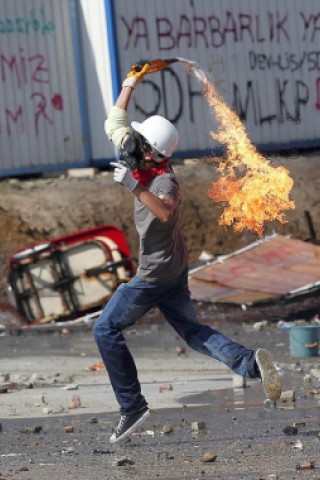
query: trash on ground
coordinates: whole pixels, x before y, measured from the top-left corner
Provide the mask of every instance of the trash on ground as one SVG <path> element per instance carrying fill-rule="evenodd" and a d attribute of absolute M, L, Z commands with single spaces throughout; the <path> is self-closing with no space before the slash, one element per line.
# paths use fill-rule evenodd
<path fill-rule="evenodd" d="M 293 448 L 297 450 L 302 451 L 304 447 L 302 442 L 300 441 L 302 440 L 298 440 L 293 446 Z"/>
<path fill-rule="evenodd" d="M 183 347 L 179 346 L 175 348 L 175 351 L 178 356 L 182 355 L 186 353 L 186 351 L 185 347 Z"/>
<path fill-rule="evenodd" d="M 310 470 L 315 468 L 315 462 L 313 461 L 304 461 L 306 462 L 301 462 L 297 465 L 296 466 L 296 470 Z"/>
<path fill-rule="evenodd" d="M 44 243 L 20 249 L 12 254 L 7 263 L 7 291 L 9 303 L 21 316 L 26 324 L 41 324 L 75 319 L 102 307 L 111 296 L 120 283 L 127 282 L 134 274 L 135 268 L 125 235 L 119 228 L 111 225 L 104 225 L 50 240 Z"/>
<path fill-rule="evenodd" d="M 74 431 L 74 429 L 72 425 L 68 425 L 70 426 L 65 426 L 64 428 L 64 432 L 67 433 L 73 433 Z"/>
<path fill-rule="evenodd" d="M 112 466 L 121 466 L 134 465 L 135 462 L 129 457 L 125 456 L 124 456 L 117 459 L 116 459 L 112 462 Z"/>
<path fill-rule="evenodd" d="M 162 384 L 161 386 L 160 384 L 159 391 L 161 393 L 165 391 L 169 391 L 174 389 L 173 388 L 172 384 Z"/>
<path fill-rule="evenodd" d="M 297 435 L 298 433 L 298 428 L 297 428 L 293 426 L 287 426 L 282 430 L 284 434 L 290 436 Z"/>
<path fill-rule="evenodd" d="M 89 366 L 89 370 L 94 371 L 96 371 L 105 370 L 105 366 L 103 362 L 102 361 L 98 361 L 93 364 L 94 365 Z"/>
<path fill-rule="evenodd" d="M 292 297 L 319 291 L 320 287 L 320 246 L 283 236 L 274 234 L 229 254 L 218 257 L 208 264 L 196 267 L 190 270 L 189 285 L 193 300 L 215 303 L 225 303 L 241 305 L 251 305 L 263 301 L 270 301 L 275 302 L 281 299 L 291 299 Z M 257 323 L 255 327 L 260 328 L 264 325 Z M 283 323 L 281 328 L 286 328 L 287 324 Z"/>
<path fill-rule="evenodd" d="M 203 430 L 207 427 L 206 426 L 204 422 L 192 422 L 191 425 L 191 430 L 195 432 L 202 430 Z"/>
<path fill-rule="evenodd" d="M 66 385 L 63 387 L 61 389 L 69 391 L 70 390 L 77 390 L 79 388 L 78 384 L 69 384 L 67 385 Z"/>

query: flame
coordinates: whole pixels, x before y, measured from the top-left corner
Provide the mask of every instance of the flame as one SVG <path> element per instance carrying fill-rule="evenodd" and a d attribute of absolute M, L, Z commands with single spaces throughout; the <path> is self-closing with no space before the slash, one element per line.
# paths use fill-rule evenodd
<path fill-rule="evenodd" d="M 194 75 L 203 85 L 204 96 L 217 120 L 218 126 L 218 132 L 210 132 L 212 138 L 222 144 L 225 149 L 224 158 L 220 163 L 218 169 L 220 176 L 218 180 L 212 184 L 209 196 L 212 200 L 224 203 L 224 210 L 219 220 L 220 225 L 232 225 L 235 232 L 240 232 L 246 229 L 254 231 L 261 236 L 265 222 L 276 220 L 282 223 L 286 223 L 284 211 L 295 208 L 294 202 L 289 200 L 289 194 L 293 186 L 293 182 L 287 169 L 281 166 L 273 168 L 268 160 L 259 154 L 248 138 L 245 127 L 235 112 L 227 106 L 215 89 L 214 85 L 210 83 L 205 73 L 195 63 L 184 59 L 180 59 L 187 72 Z"/>

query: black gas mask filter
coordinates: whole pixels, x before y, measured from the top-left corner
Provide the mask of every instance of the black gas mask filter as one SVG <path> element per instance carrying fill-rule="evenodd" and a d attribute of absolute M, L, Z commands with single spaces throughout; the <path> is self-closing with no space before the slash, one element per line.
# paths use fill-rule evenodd
<path fill-rule="evenodd" d="M 124 163 L 132 171 L 144 164 L 143 153 L 150 148 L 143 137 L 137 132 L 132 132 L 129 137 L 125 141 L 123 147 L 120 151 L 120 161 Z"/>

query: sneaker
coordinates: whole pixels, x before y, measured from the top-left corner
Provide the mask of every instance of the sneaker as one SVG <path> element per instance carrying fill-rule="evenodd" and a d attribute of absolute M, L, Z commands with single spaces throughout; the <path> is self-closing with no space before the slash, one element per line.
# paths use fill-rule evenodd
<path fill-rule="evenodd" d="M 111 435 L 110 439 L 110 443 L 115 443 L 120 442 L 130 437 L 133 432 L 150 416 L 150 411 L 148 407 L 145 408 L 136 413 L 132 414 L 121 415 L 120 420 L 117 427 L 115 432 Z"/>
<path fill-rule="evenodd" d="M 255 359 L 260 372 L 261 379 L 263 388 L 266 395 L 271 401 L 276 401 L 280 398 L 281 394 L 281 382 L 280 377 L 276 369 L 269 351 L 264 349 L 258 349 L 255 354 Z"/>

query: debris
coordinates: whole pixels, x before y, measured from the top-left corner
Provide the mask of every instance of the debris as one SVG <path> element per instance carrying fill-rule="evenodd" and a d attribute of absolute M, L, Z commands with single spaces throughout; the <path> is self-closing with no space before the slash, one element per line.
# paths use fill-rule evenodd
<path fill-rule="evenodd" d="M 240 375 L 234 374 L 232 378 L 233 380 L 233 388 L 236 389 L 241 389 L 246 388 L 246 381 L 245 377 L 244 377 Z"/>
<path fill-rule="evenodd" d="M 134 465 L 135 462 L 129 457 L 125 456 L 124 456 L 117 459 L 116 459 L 112 462 L 112 466 L 119 466 Z"/>
<path fill-rule="evenodd" d="M 202 462 L 208 463 L 211 462 L 215 462 L 217 455 L 216 455 L 211 452 L 207 452 L 203 454 L 202 458 Z"/>
<path fill-rule="evenodd" d="M 264 404 L 265 408 L 269 410 L 272 409 L 277 408 L 277 402 L 271 400 L 267 398 L 267 399 L 264 400 Z"/>
<path fill-rule="evenodd" d="M 168 424 L 165 424 L 162 429 L 161 432 L 163 434 L 168 434 L 172 433 L 173 429 L 172 425 Z"/>
<path fill-rule="evenodd" d="M 133 433 L 132 432 L 132 437 L 137 436 L 149 436 L 153 437 L 155 436 L 155 432 L 152 430 L 146 430 L 144 431 L 137 431 Z"/>
<path fill-rule="evenodd" d="M 190 426 L 190 422 L 187 420 L 183 418 L 180 420 L 180 425 L 185 428 L 185 427 L 189 427 Z"/>
<path fill-rule="evenodd" d="M 41 432 L 42 430 L 42 426 L 35 426 L 33 427 L 25 427 L 24 432 L 26 433 L 30 433 L 37 434 Z"/>
<path fill-rule="evenodd" d="M 198 256 L 199 261 L 204 261 L 204 262 L 209 260 L 213 260 L 214 258 L 214 256 L 210 253 L 209 253 L 206 251 L 202 251 L 199 256 L 199 258 Z"/>
<path fill-rule="evenodd" d="M 96 227 L 51 239 L 47 242 L 17 250 L 11 254 L 7 266 L 8 289 L 11 293 L 10 301 L 12 306 L 17 305 L 18 313 L 23 319 L 23 327 L 28 328 L 34 327 L 38 329 L 46 326 L 52 330 L 52 322 L 58 321 L 62 316 L 71 322 L 59 322 L 57 329 L 64 334 L 68 333 L 64 328 L 77 323 L 86 323 L 88 319 L 98 316 L 98 311 L 112 295 L 117 285 L 130 279 L 133 274 L 134 269 L 129 248 L 123 232 L 113 225 L 101 225 Z M 71 303 L 69 299 L 70 281 L 75 285 L 81 282 L 81 289 L 75 287 L 72 294 L 74 298 Z M 81 305 L 83 317 L 79 317 L 78 305 Z M 43 295 L 43 278 L 46 278 L 45 284 L 46 294 Z M 41 258 L 41 269 L 35 266 Z M 33 269 L 33 275 L 29 275 L 29 268 Z M 56 294 L 57 287 L 59 291 L 58 298 Z"/>
<path fill-rule="evenodd" d="M 303 379 L 305 384 L 309 384 L 312 383 L 312 378 L 311 374 L 306 374 L 308 375 L 305 375 Z"/>
<path fill-rule="evenodd" d="M 202 430 L 206 428 L 206 426 L 204 422 L 192 422 L 191 425 L 191 430 L 195 432 L 198 431 Z"/>
<path fill-rule="evenodd" d="M 76 409 L 80 407 L 81 407 L 81 400 L 79 395 L 73 395 L 70 400 L 69 407 L 69 409 Z"/>
<path fill-rule="evenodd" d="M 0 382 L 2 383 L 6 383 L 10 381 L 10 374 L 8 373 L 4 373 L 0 374 Z"/>
<path fill-rule="evenodd" d="M 296 240 L 276 234 L 254 242 L 227 255 L 219 256 L 208 265 L 199 266 L 190 271 L 190 280 L 189 285 L 192 297 L 197 301 L 204 301 L 214 303 L 230 303 L 239 305 L 245 310 L 248 305 L 253 305 L 264 300 L 278 302 L 279 298 L 289 299 L 297 295 L 306 295 L 310 293 L 319 280 L 319 272 L 314 268 L 319 254 L 313 250 L 315 249 L 320 251 L 320 247 L 308 244 L 300 240 Z M 278 256 L 281 250 L 281 261 L 266 265 L 265 258 L 271 256 Z M 247 271 L 235 279 L 230 273 L 231 270 L 241 269 L 245 265 Z M 257 329 L 264 328 L 262 321 L 255 324 Z M 290 328 L 286 324 L 278 322 L 278 327 Z M 309 282 L 305 285 L 304 278 L 308 271 Z M 283 281 L 274 282 L 275 277 Z M 300 255 L 302 250 L 305 255 Z M 256 272 L 254 277 L 252 271 Z"/>
<path fill-rule="evenodd" d="M 294 444 L 293 448 L 297 450 L 302 451 L 304 447 L 301 441 L 299 440 Z"/>
<path fill-rule="evenodd" d="M 293 426 L 286 426 L 282 431 L 284 434 L 290 436 L 298 434 L 298 428 L 297 428 Z"/>
<path fill-rule="evenodd" d="M 20 453 L 11 453 L 7 454 L 1 454 L 0 457 L 3 458 L 12 457 L 21 456 L 24 454 Z"/>
<path fill-rule="evenodd" d="M 110 454 L 111 452 L 111 451 L 107 449 L 108 450 L 104 450 L 99 448 L 94 448 L 92 452 L 93 455 L 99 455 Z"/>
<path fill-rule="evenodd" d="M 277 402 L 277 406 L 281 407 L 282 406 L 288 406 L 292 405 L 293 407 L 295 400 L 295 391 L 291 390 L 287 390 L 289 391 L 283 391 L 281 394 L 280 398 Z"/>
<path fill-rule="evenodd" d="M 281 394 L 280 400 L 284 402 L 289 401 L 295 402 L 295 391 L 293 390 L 286 390 L 288 391 L 283 391 Z"/>
<path fill-rule="evenodd" d="M 43 411 L 44 414 L 52 414 L 53 412 L 53 410 L 52 409 L 48 407 L 44 407 L 42 411 Z"/>
<path fill-rule="evenodd" d="M 164 391 L 168 391 L 173 390 L 173 388 L 172 384 L 162 384 L 161 386 L 160 384 L 159 391 L 161 394 Z"/>
<path fill-rule="evenodd" d="M 186 351 L 185 347 L 177 346 L 175 349 L 176 354 L 179 356 L 186 353 Z"/>
<path fill-rule="evenodd" d="M 51 413 L 56 414 L 58 414 L 67 413 L 67 409 L 63 406 L 61 405 L 59 406 L 52 411 Z"/>
<path fill-rule="evenodd" d="M 21 472 L 25 472 L 29 471 L 29 468 L 25 466 L 23 466 L 19 468 L 16 473 Z"/>
<path fill-rule="evenodd" d="M 64 454 L 71 454 L 75 453 L 75 448 L 73 447 L 67 447 L 63 448 L 61 453 Z"/>
<path fill-rule="evenodd" d="M 4 386 L 0 386 L 0 394 L 3 394 L 8 393 L 8 388 Z"/>
<path fill-rule="evenodd" d="M 167 451 L 160 451 L 156 452 L 156 457 L 158 461 L 161 460 L 173 460 L 174 458 L 174 456 L 169 454 Z"/>
<path fill-rule="evenodd" d="M 308 394 L 317 396 L 318 395 L 320 394 L 320 390 L 318 389 L 311 389 L 313 390 L 309 390 L 308 393 Z"/>
<path fill-rule="evenodd" d="M 286 322 L 282 320 L 281 320 L 277 322 L 277 327 L 280 329 L 289 329 L 291 327 L 292 323 Z"/>
<path fill-rule="evenodd" d="M 105 366 L 103 362 L 101 361 L 97 361 L 97 362 L 90 366 L 89 365 L 89 370 L 94 371 L 96 371 L 105 370 Z"/>
<path fill-rule="evenodd" d="M 320 380 L 320 368 L 319 364 L 317 369 L 315 368 L 310 369 L 310 373 L 314 379 Z"/>
<path fill-rule="evenodd" d="M 306 425 L 304 421 L 295 421 L 293 425 L 294 427 L 298 428 L 305 427 L 305 425 Z"/>
<path fill-rule="evenodd" d="M 268 321 L 266 320 L 262 320 L 264 321 L 255 322 L 253 325 L 253 329 L 257 331 L 259 331 L 267 326 L 268 326 Z"/>
<path fill-rule="evenodd" d="M 88 420 L 90 421 L 88 422 L 93 424 L 94 423 L 98 423 L 98 418 L 96 417 L 92 417 Z"/>
<path fill-rule="evenodd" d="M 63 387 L 61 388 L 64 390 L 77 390 L 79 388 L 78 384 L 70 384 L 66 385 Z"/>
<path fill-rule="evenodd" d="M 315 468 L 315 462 L 313 461 L 304 461 L 306 462 L 302 462 L 297 465 L 296 466 L 296 470 L 310 470 Z"/>
<path fill-rule="evenodd" d="M 74 429 L 72 425 L 71 425 L 64 427 L 64 432 L 67 433 L 73 433 L 74 431 Z"/>
<path fill-rule="evenodd" d="M 293 372 L 296 373 L 303 373 L 303 369 L 301 365 L 298 363 L 294 365 L 293 368 Z"/>

